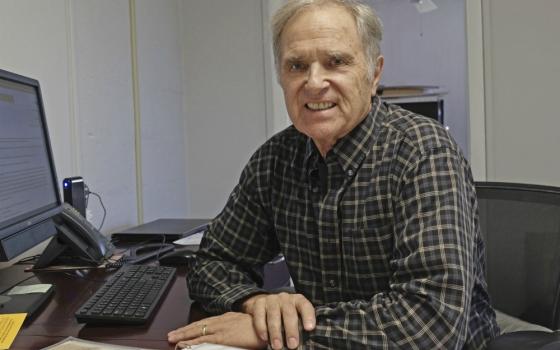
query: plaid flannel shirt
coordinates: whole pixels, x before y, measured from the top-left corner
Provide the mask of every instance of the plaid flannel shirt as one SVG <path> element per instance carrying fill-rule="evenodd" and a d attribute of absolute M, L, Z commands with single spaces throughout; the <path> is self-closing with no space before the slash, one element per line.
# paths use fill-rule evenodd
<path fill-rule="evenodd" d="M 476 195 L 469 166 L 455 142 L 439 123 L 384 102 L 374 96 L 371 110 L 365 119 L 347 135 L 338 141 L 323 159 L 310 139 L 292 126 L 271 138 L 253 155 L 244 170 L 224 209 L 211 224 L 202 241 L 195 267 L 188 277 L 190 295 L 210 312 L 219 313 L 232 310 L 236 302 L 262 291 L 254 270 L 280 253 L 284 255 L 297 292 L 308 298 L 316 308 L 317 325 L 315 330 L 301 333 L 302 349 L 480 349 L 499 332 L 487 293 L 484 277 L 484 247 L 479 230 Z"/>

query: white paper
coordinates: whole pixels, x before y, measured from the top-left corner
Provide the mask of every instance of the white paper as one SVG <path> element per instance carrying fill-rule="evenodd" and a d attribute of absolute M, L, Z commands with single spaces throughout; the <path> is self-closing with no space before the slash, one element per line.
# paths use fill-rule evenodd
<path fill-rule="evenodd" d="M 28 285 L 16 286 L 11 289 L 7 294 L 8 295 L 19 295 L 35 293 L 44 293 L 48 291 L 51 286 L 51 284 L 36 284 L 32 285 Z"/>
<path fill-rule="evenodd" d="M 84 340 L 77 338 L 72 337 L 68 337 L 63 340 L 62 341 L 41 350 L 150 350 L 145 348 L 122 346 L 116 345 L 96 342 Z"/>
<path fill-rule="evenodd" d="M 185 245 L 183 246 L 190 245 L 199 245 L 203 236 L 204 231 L 201 231 L 175 241 L 172 243 L 179 245 Z"/>
<path fill-rule="evenodd" d="M 189 349 L 196 350 L 244 350 L 244 349 L 236 347 L 206 343 L 190 346 L 182 347 L 179 349 L 185 349 L 185 350 Z"/>

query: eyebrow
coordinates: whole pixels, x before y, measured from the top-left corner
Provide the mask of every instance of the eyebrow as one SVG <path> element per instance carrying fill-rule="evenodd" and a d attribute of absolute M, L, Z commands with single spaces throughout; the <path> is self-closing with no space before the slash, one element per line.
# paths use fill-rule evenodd
<path fill-rule="evenodd" d="M 300 62 L 304 60 L 304 56 L 298 55 L 291 55 L 293 56 L 289 56 L 284 59 L 284 63 L 289 63 Z"/>
<path fill-rule="evenodd" d="M 342 59 L 350 62 L 354 60 L 354 55 L 350 53 L 342 51 L 334 50 L 324 50 L 319 53 L 319 57 L 333 57 Z M 284 60 L 284 62 L 289 63 L 305 61 L 307 55 L 295 54 L 291 54 L 293 55 L 287 56 Z"/>
<path fill-rule="evenodd" d="M 338 51 L 331 51 L 327 52 L 327 54 L 328 57 L 333 57 L 341 59 L 347 62 L 353 62 L 355 57 L 351 54 L 346 52 Z"/>

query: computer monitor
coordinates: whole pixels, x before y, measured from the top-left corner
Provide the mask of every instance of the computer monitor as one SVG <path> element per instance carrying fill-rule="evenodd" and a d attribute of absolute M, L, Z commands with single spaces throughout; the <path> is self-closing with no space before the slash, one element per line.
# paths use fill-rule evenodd
<path fill-rule="evenodd" d="M 42 100 L 40 88 L 38 81 L 2 70 L 0 70 L 0 261 L 8 261 L 58 233 L 52 218 L 61 211 L 61 202 Z"/>

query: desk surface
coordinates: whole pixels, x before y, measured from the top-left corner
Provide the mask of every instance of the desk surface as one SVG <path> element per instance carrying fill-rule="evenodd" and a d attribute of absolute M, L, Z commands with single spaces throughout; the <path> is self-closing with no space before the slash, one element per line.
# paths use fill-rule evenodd
<path fill-rule="evenodd" d="M 38 349 L 54 344 L 69 336 L 95 341 L 120 345 L 137 346 L 152 349 L 174 349 L 174 346 L 167 342 L 167 333 L 172 330 L 185 325 L 189 322 L 191 300 L 189 299 L 185 280 L 186 268 L 179 268 L 175 279 L 151 321 L 141 326 L 98 326 L 92 326 L 78 323 L 74 316 L 75 311 L 91 296 L 110 274 L 104 270 L 89 270 L 58 272 L 45 272 L 35 273 L 37 279 L 31 279 L 26 283 L 50 283 L 56 285 L 56 291 L 48 303 L 29 324 L 23 326 L 10 349 Z M 2 271 L 2 274 L 10 273 L 10 277 L 21 275 L 18 281 L 31 275 L 23 270 L 26 266 L 16 265 Z"/>

